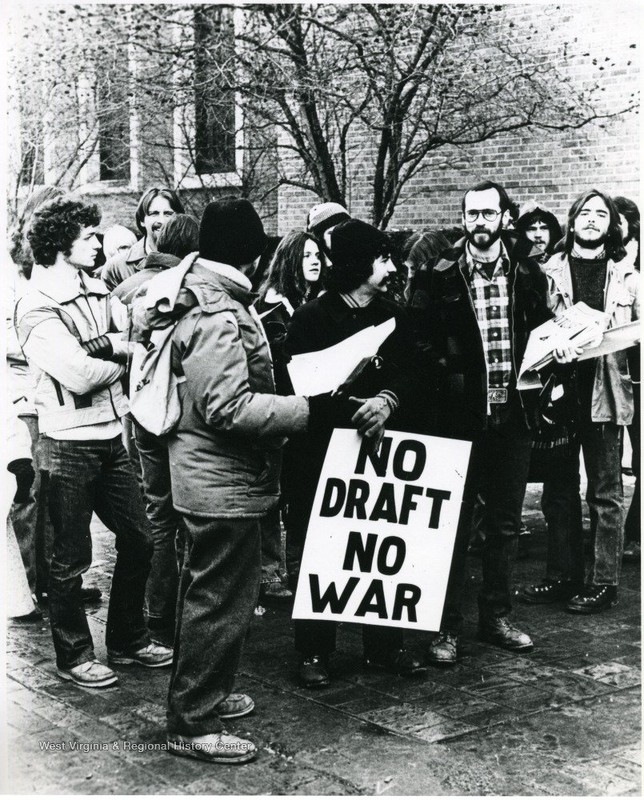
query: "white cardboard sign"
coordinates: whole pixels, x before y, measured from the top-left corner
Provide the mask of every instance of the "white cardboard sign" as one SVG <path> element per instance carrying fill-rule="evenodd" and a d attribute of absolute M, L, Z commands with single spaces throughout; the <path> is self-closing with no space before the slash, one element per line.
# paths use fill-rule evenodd
<path fill-rule="evenodd" d="M 330 441 L 317 489 L 306 538 L 293 612 L 293 618 L 331 620 L 433 631 L 439 631 L 471 447 L 470 442 L 391 431 L 387 432 L 377 455 L 369 457 L 366 445 L 355 430 L 335 429 Z"/>

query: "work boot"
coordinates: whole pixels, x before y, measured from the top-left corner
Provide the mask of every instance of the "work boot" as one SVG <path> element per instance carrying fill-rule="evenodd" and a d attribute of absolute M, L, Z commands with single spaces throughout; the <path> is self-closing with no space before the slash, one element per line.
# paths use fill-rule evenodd
<path fill-rule="evenodd" d="M 578 586 L 569 580 L 551 580 L 545 579 L 539 584 L 529 585 L 520 590 L 517 595 L 518 599 L 526 603 L 533 604 L 546 604 L 569 600 L 578 590 Z"/>
<path fill-rule="evenodd" d="M 510 651 L 517 652 L 530 651 L 533 647 L 533 643 L 529 636 L 516 628 L 504 617 L 480 618 L 479 625 L 479 639 Z"/>
<path fill-rule="evenodd" d="M 328 660 L 326 656 L 316 655 L 312 655 L 302 659 L 299 669 L 299 677 L 304 686 L 308 688 L 317 688 L 327 686 L 330 682 L 330 677 L 328 669 Z"/>
<path fill-rule="evenodd" d="M 458 641 L 456 636 L 446 632 L 439 632 L 430 645 L 428 649 L 427 658 L 428 663 L 437 666 L 450 666 L 455 664 L 457 660 L 457 649 Z"/>
<path fill-rule="evenodd" d="M 571 612 L 587 614 L 596 613 L 606 610 L 614 606 L 618 603 L 617 594 L 617 587 L 612 585 L 589 585 L 579 594 L 571 598 L 565 609 Z"/>

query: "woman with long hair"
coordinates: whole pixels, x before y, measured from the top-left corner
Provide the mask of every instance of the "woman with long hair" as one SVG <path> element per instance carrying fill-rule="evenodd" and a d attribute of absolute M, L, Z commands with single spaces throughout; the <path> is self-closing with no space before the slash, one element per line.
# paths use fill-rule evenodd
<path fill-rule="evenodd" d="M 260 296 L 256 304 L 272 353 L 277 391 L 283 394 L 292 394 L 283 351 L 283 345 L 291 318 L 296 308 L 319 295 L 322 290 L 326 264 L 323 252 L 313 234 L 300 231 L 292 231 L 279 243 L 259 292 Z M 265 602 L 290 600 L 292 592 L 282 584 L 280 572 L 282 560 L 281 535 L 279 508 L 267 516 L 262 525 L 262 581 L 259 598 Z M 291 471 L 287 465 L 282 473 L 283 497 L 286 503 L 291 482 L 288 477 Z M 291 462 L 291 453 L 288 444 L 285 453 L 285 466 Z"/>

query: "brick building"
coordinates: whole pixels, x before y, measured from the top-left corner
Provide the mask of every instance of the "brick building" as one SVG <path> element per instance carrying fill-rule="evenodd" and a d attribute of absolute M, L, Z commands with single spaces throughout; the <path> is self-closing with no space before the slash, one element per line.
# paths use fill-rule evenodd
<path fill-rule="evenodd" d="M 179 65 L 162 63 L 149 54 L 127 53 L 133 89 L 110 80 L 110 60 L 105 55 L 99 77 L 74 70 L 71 97 L 48 98 L 48 114 L 59 118 L 69 116 L 70 123 L 54 137 L 44 127 L 41 168 L 25 149 L 24 127 L 19 116 L 25 109 L 24 91 L 32 92 L 32 86 L 21 85 L 11 95 L 22 99 L 10 106 L 10 176 L 29 164 L 33 183 L 52 182 L 54 162 L 77 147 L 80 166 L 72 180 L 62 181 L 81 193 L 93 196 L 103 209 L 103 226 L 118 222 L 131 225 L 138 197 L 147 186 L 160 183 L 179 187 L 189 209 L 197 214 L 207 201 L 220 193 L 243 192 L 258 204 L 270 232 L 282 234 L 303 225 L 310 206 L 320 199 L 313 193 L 279 183 L 278 173 L 289 169 L 288 159 L 269 147 L 254 161 L 243 118 L 230 95 L 215 98 L 174 92 L 171 101 L 151 91 L 144 99 L 135 89 L 149 79 L 151 85 L 164 70 L 188 70 L 197 75 L 210 66 L 193 59 Z M 560 132 L 542 129 L 500 135 L 481 144 L 456 148 L 445 146 L 426 160 L 426 167 L 405 185 L 389 227 L 422 229 L 458 224 L 462 190 L 485 177 L 502 182 L 519 204 L 531 198 L 542 199 L 561 219 L 575 196 L 590 185 L 637 199 L 639 192 L 639 127 L 635 111 L 613 118 L 590 123 L 579 129 Z M 588 85 L 598 81 L 606 114 L 631 104 L 639 86 L 639 33 L 641 26 L 639 2 L 622 3 L 510 4 L 498 7 L 498 35 L 528 48 L 537 41 L 544 58 L 554 61 L 565 77 Z M 357 155 L 349 165 L 346 190 L 347 204 L 353 215 L 369 220 L 374 145 L 367 136 L 356 144 Z M 208 25 L 228 24 L 215 5 L 204 11 L 188 6 L 182 12 L 189 23 L 185 28 L 193 37 L 208 36 Z M 217 104 L 220 119 L 228 120 L 229 129 L 211 133 L 200 127 L 200 109 L 206 101 Z M 112 113 L 98 113 L 97 106 L 103 95 L 112 105 Z M 12 30 L 14 48 L 21 51 L 20 24 Z M 94 124 L 98 132 L 91 150 L 87 130 Z M 137 16 L 145 6 L 130 6 L 125 13 Z M 123 59 L 114 63 L 122 70 Z"/>

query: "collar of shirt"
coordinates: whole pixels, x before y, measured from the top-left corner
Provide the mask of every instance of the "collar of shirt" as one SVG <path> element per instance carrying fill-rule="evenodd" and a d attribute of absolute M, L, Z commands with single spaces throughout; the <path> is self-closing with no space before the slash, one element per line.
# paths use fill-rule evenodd
<path fill-rule="evenodd" d="M 482 276 L 489 280 L 487 272 L 483 265 L 490 262 L 481 262 L 475 259 L 471 253 L 468 242 L 465 248 L 465 263 L 468 280 L 471 280 L 474 270 L 478 271 Z M 500 251 L 499 255 L 494 263 L 494 268 L 492 274 L 492 279 L 497 278 L 500 270 L 507 276 L 510 268 L 510 259 L 504 244 L 500 240 Z"/>
<path fill-rule="evenodd" d="M 69 302 L 81 295 L 93 294 L 100 295 L 105 295 L 110 293 L 102 281 L 86 275 L 83 271 L 67 265 L 64 269 L 45 268 L 40 265 L 35 264 L 32 273 L 32 283 L 35 288 L 60 303 Z"/>
<path fill-rule="evenodd" d="M 351 308 L 366 308 L 371 302 L 375 298 L 371 297 L 361 302 L 360 302 L 349 293 L 340 293 L 340 296 L 345 303 Z"/>

